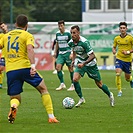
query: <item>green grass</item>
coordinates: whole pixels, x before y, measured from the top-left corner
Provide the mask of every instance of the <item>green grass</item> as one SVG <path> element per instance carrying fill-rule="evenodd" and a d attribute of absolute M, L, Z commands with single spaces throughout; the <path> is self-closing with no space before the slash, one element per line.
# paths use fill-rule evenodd
<path fill-rule="evenodd" d="M 115 107 L 110 107 L 109 99 L 101 90 L 96 87 L 93 80 L 89 79 L 86 75 L 80 81 L 82 88 L 83 94 L 86 100 L 86 104 L 82 105 L 80 108 L 66 109 L 62 108 L 62 100 L 67 96 L 72 97 L 77 103 L 79 99 L 75 92 L 76 91 L 69 92 L 65 90 L 59 91 L 55 91 L 55 88 L 59 86 L 59 81 L 57 75 L 53 75 L 51 71 L 40 71 L 44 78 L 47 86 L 52 97 L 55 115 L 61 122 L 57 124 L 50 124 L 47 122 L 48 118 L 45 110 L 42 104 L 41 98 L 39 93 L 34 88 L 27 84 L 24 84 L 24 91 L 22 94 L 22 102 L 18 110 L 16 119 L 13 125 L 7 122 L 7 117 L 9 109 L 9 98 L 6 93 L 6 77 L 3 84 L 5 88 L 0 90 L 0 132 L 3 133 L 62 133 L 133 133 L 132 108 L 133 108 L 132 95 L 133 90 L 130 87 L 129 83 L 126 82 L 124 78 L 124 74 L 122 75 L 122 79 L 123 97 L 117 97 L 117 90 L 115 84 L 115 71 L 101 71 L 101 74 L 103 82 L 108 85 L 109 89 L 114 93 L 115 99 Z M 67 88 L 70 86 L 70 80 L 68 71 L 65 71 L 64 77 Z"/>

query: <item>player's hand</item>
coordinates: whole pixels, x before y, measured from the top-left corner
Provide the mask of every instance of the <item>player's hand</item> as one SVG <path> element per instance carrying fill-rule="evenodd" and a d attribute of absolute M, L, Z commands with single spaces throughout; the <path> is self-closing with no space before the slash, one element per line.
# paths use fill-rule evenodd
<path fill-rule="evenodd" d="M 35 76 L 36 72 L 35 64 L 31 64 L 30 74 L 33 78 Z"/>
<path fill-rule="evenodd" d="M 112 50 L 113 54 L 116 55 L 116 50 Z"/>
<path fill-rule="evenodd" d="M 30 70 L 30 74 L 33 78 L 34 77 L 36 73 L 36 69 L 35 68 L 31 68 Z"/>
<path fill-rule="evenodd" d="M 53 56 L 55 59 L 57 54 L 55 53 L 54 53 Z"/>
<path fill-rule="evenodd" d="M 124 50 L 121 52 L 125 55 L 129 55 L 130 53 L 130 51 L 126 51 Z"/>
<path fill-rule="evenodd" d="M 85 65 L 83 63 L 79 63 L 78 66 L 80 68 L 81 68 Z"/>

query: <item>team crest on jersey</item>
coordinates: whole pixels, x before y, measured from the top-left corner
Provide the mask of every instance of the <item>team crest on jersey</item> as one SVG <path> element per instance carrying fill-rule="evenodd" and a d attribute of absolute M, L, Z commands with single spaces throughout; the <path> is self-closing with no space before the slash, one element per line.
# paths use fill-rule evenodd
<path fill-rule="evenodd" d="M 77 47 L 74 47 L 74 51 L 78 54 L 80 55 L 83 54 L 84 50 L 83 47 L 79 46 L 75 46 Z"/>

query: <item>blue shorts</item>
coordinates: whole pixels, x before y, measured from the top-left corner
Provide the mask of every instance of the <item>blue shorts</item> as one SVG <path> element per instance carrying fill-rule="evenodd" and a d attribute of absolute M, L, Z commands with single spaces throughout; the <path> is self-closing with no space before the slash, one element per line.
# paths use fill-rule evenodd
<path fill-rule="evenodd" d="M 5 66 L 5 58 L 0 58 L 0 66 Z"/>
<path fill-rule="evenodd" d="M 22 89 L 24 82 L 24 81 L 33 86 L 34 87 L 36 87 L 41 83 L 42 79 L 42 78 L 37 72 L 34 77 L 31 77 L 30 74 L 30 68 L 24 68 L 26 69 L 22 69 L 10 71 L 6 73 L 7 77 L 7 82 L 8 88 L 7 92 L 9 96 L 10 95 L 11 96 L 21 94 L 19 93 L 23 92 L 23 87 Z"/>
<path fill-rule="evenodd" d="M 121 70 L 128 74 L 131 74 L 132 66 L 131 67 L 131 62 L 125 62 L 121 60 L 117 59 L 116 58 L 115 64 L 115 68 L 118 68 L 123 69 Z"/>

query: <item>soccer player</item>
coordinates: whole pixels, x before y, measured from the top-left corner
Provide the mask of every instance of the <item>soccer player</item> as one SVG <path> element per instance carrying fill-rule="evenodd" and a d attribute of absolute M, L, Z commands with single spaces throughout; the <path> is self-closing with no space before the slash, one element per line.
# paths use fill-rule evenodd
<path fill-rule="evenodd" d="M 0 89 L 2 89 L 2 85 L 4 76 L 3 70 L 4 72 L 5 67 L 5 63 L 4 54 L 4 50 L 1 51 L 0 65 Z M 9 31 L 8 30 L 7 26 L 4 22 L 0 22 L 0 28 L 2 29 L 3 33 L 0 34 L 0 40 L 4 35 L 5 34 Z"/>
<path fill-rule="evenodd" d="M 79 107 L 81 106 L 81 104 L 85 103 L 85 100 L 82 93 L 81 87 L 79 83 L 80 78 L 84 76 L 85 73 L 87 73 L 88 77 L 93 79 L 94 80 L 96 85 L 109 97 L 111 107 L 112 106 L 114 106 L 114 100 L 113 93 L 109 91 L 108 87 L 104 84 L 102 82 L 100 74 L 97 66 L 96 59 L 94 52 L 88 40 L 80 35 L 80 29 L 78 25 L 75 25 L 71 27 L 71 34 L 72 38 L 69 42 L 68 45 L 72 48 L 73 54 L 72 61 L 72 65 L 74 65 L 75 66 L 73 80 L 74 85 L 76 93 L 78 94 L 79 98 L 80 98 L 78 103 L 74 106 Z"/>
<path fill-rule="evenodd" d="M 7 92 L 10 97 L 10 110 L 8 116 L 8 121 L 13 124 L 16 117 L 16 113 L 19 106 L 21 102 L 21 94 L 23 91 L 23 85 L 25 81 L 37 89 L 41 95 L 43 104 L 47 112 L 49 118 L 48 121 L 50 123 L 56 123 L 60 122 L 55 118 L 53 111 L 53 107 L 51 98 L 46 86 L 42 77 L 37 71 L 35 67 L 34 49 L 34 40 L 33 35 L 29 33 L 26 31 L 28 26 L 28 20 L 27 16 L 21 14 L 17 16 L 16 21 L 16 29 L 13 30 L 4 35 L 0 41 L 0 48 L 4 48 L 5 50 L 5 60 L 6 68 L 7 82 L 8 88 Z"/>
<path fill-rule="evenodd" d="M 57 52 L 56 56 L 54 56 L 54 52 L 56 44 L 56 40 L 55 38 L 52 46 L 52 50 L 51 54 L 54 58 L 54 63 L 55 71 L 54 69 L 53 74 L 57 74 L 56 65 L 56 60 L 58 56 L 59 52 L 59 50 L 57 50 Z M 63 70 L 62 73 L 64 74 Z"/>
<path fill-rule="evenodd" d="M 58 26 L 59 30 L 56 34 L 56 39 L 57 43 L 56 44 L 54 56 L 58 55 L 57 54 L 57 50 L 59 50 L 59 52 L 58 56 L 56 60 L 56 68 L 58 77 L 60 81 L 60 86 L 57 88 L 55 89 L 58 91 L 66 88 L 66 86 L 64 82 L 63 74 L 62 73 L 62 69 L 64 65 L 65 64 L 66 64 L 70 73 L 71 83 L 72 83 L 69 89 L 66 90 L 71 91 L 75 90 L 73 83 L 73 67 L 71 65 L 71 60 L 72 62 L 71 57 L 71 49 L 68 45 L 68 41 L 71 39 L 71 35 L 69 31 L 65 29 L 65 24 L 64 20 L 60 20 L 59 22 L 58 20 Z"/>
<path fill-rule="evenodd" d="M 131 35 L 127 34 L 127 23 L 125 22 L 120 22 L 119 25 L 120 35 L 116 36 L 114 39 L 114 41 L 112 51 L 114 55 L 116 55 L 115 67 L 116 77 L 115 82 L 116 80 L 116 84 L 118 91 L 118 95 L 116 96 L 122 96 L 121 80 L 121 76 L 122 70 L 125 74 L 125 77 L 126 81 L 130 83 L 131 88 L 133 88 L 133 81 L 131 73 L 132 69 L 132 58 L 133 48 L 132 50 L 133 46 L 133 37 Z"/>

